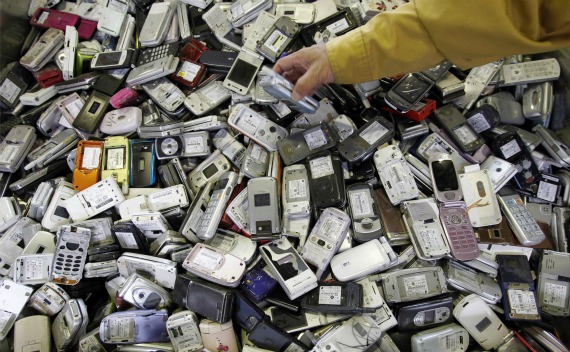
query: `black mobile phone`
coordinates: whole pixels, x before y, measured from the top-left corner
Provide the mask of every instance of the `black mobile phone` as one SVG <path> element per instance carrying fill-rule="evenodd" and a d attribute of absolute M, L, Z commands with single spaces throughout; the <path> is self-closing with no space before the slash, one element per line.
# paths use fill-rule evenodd
<path fill-rule="evenodd" d="M 207 68 L 209 72 L 216 73 L 228 73 L 235 61 L 238 55 L 238 53 L 234 51 L 229 51 L 207 50 L 199 57 L 198 62 L 204 64 Z"/>
<path fill-rule="evenodd" d="M 154 151 L 155 147 L 154 139 L 138 139 L 130 141 L 131 154 L 129 176 L 130 180 L 129 181 L 131 187 L 148 187 L 154 185 L 156 182 L 156 156 Z"/>
<path fill-rule="evenodd" d="M 346 200 L 345 184 L 342 169 L 342 163 L 338 155 L 326 152 L 312 156 L 307 159 L 307 165 L 309 180 L 311 198 L 318 208 L 337 207 L 345 206 Z"/>
<path fill-rule="evenodd" d="M 505 313 L 506 320 L 533 321 L 541 320 L 541 317 L 534 282 L 530 268 L 529 262 L 526 255 L 503 254 L 499 254 L 495 256 L 498 264 L 499 281 L 503 296 L 503 306 Z"/>
<path fill-rule="evenodd" d="M 105 114 L 110 104 L 109 100 L 110 96 L 95 90 L 93 90 L 79 113 L 73 123 L 73 127 L 88 133 L 93 133 L 98 129 L 99 125 Z"/>
<path fill-rule="evenodd" d="M 361 314 L 366 310 L 363 306 L 363 295 L 362 286 L 354 282 L 320 282 L 317 288 L 311 291 L 302 298 L 301 305 L 304 310 L 333 314 Z"/>
<path fill-rule="evenodd" d="M 202 15 L 208 11 L 211 6 L 205 9 L 201 9 L 195 6 L 189 6 L 189 15 L 191 23 L 191 33 L 193 34 L 193 38 L 200 40 L 202 40 L 212 35 L 212 31 L 205 21 L 203 20 Z"/>
<path fill-rule="evenodd" d="M 431 328 L 450 323 L 453 319 L 452 311 L 453 311 L 453 296 L 447 296 L 442 298 L 433 299 L 416 303 L 409 304 L 395 309 L 398 322 L 398 329 L 402 331 L 424 329 Z"/>

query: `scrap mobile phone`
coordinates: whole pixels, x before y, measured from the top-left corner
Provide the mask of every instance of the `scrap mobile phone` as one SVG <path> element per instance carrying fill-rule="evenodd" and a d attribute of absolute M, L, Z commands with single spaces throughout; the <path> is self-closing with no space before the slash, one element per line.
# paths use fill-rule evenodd
<path fill-rule="evenodd" d="M 130 161 L 129 184 L 132 187 L 148 187 L 154 185 L 156 182 L 156 156 L 154 139 L 136 139 L 134 140 L 130 140 Z"/>
<path fill-rule="evenodd" d="M 510 320 L 535 321 L 542 320 L 537 299 L 538 295 L 535 291 L 535 287 L 528 260 L 526 255 L 501 254 L 497 254 L 495 258 L 499 266 L 499 279 L 500 285 L 503 295 L 503 305 L 505 312 L 505 319 Z"/>
<path fill-rule="evenodd" d="M 462 195 L 455 165 L 452 158 L 447 154 L 437 154 L 435 155 L 431 155 L 428 161 L 435 198 L 441 202 L 454 202 L 462 200 Z"/>
<path fill-rule="evenodd" d="M 287 130 L 271 121 L 244 104 L 237 104 L 232 110 L 228 118 L 228 124 L 242 133 L 257 143 L 264 147 L 269 151 L 277 151 L 277 142 L 282 139 L 286 138 L 288 134 Z"/>
<path fill-rule="evenodd" d="M 119 107 L 124 104 L 116 104 L 118 108 L 107 113 L 105 115 L 100 125 L 100 131 L 105 134 L 114 135 L 128 134 L 134 132 L 142 123 L 142 111 L 139 107 L 131 106 Z M 138 93 L 129 88 L 125 88 L 118 93 L 120 95 L 124 93 L 132 97 L 137 100 L 139 99 Z M 113 97 L 117 97 L 117 94 L 110 98 L 111 106 L 114 102 Z M 134 95 L 130 94 L 134 93 Z"/>
<path fill-rule="evenodd" d="M 354 239 L 359 242 L 364 242 L 373 239 L 380 238 L 384 233 L 383 226 L 372 186 L 366 183 L 357 183 L 346 188 L 348 203 L 348 207 L 351 218 Z"/>
<path fill-rule="evenodd" d="M 239 344 L 232 322 L 230 321 L 222 323 L 217 322 L 207 319 L 205 319 L 200 322 L 199 327 L 205 350 L 212 351 L 219 349 L 227 351 L 239 351 Z"/>
<path fill-rule="evenodd" d="M 311 231 L 307 240 L 300 253 L 304 260 L 309 264 L 314 265 L 317 269 L 316 275 L 318 280 L 323 274 L 331 260 L 338 250 L 344 239 L 350 226 L 350 218 L 346 213 L 334 208 L 326 208 L 321 214 L 315 225 Z"/>
<path fill-rule="evenodd" d="M 376 168 L 384 189 L 393 205 L 397 205 L 406 200 L 417 198 L 419 194 L 419 190 L 410 168 L 398 146 L 391 145 L 377 150 L 374 154 L 374 161 Z"/>
<path fill-rule="evenodd" d="M 114 178 L 121 187 L 124 194 L 128 193 L 129 181 L 130 150 L 129 141 L 126 137 L 120 136 L 109 136 L 104 140 L 103 161 L 101 175 L 101 180 L 111 176 Z"/>
<path fill-rule="evenodd" d="M 244 173 L 248 178 L 262 177 L 266 175 L 268 167 L 269 158 L 269 154 L 267 150 L 263 147 L 251 141 L 248 146 L 244 158 L 240 171 Z"/>
<path fill-rule="evenodd" d="M 487 104 L 483 104 L 465 114 L 465 118 L 469 124 L 473 129 L 477 133 L 481 133 L 487 131 L 491 129 L 497 125 L 499 121 L 499 115 L 496 109 L 491 105 Z"/>
<path fill-rule="evenodd" d="M 87 250 L 92 232 L 88 229 L 67 225 L 62 225 L 57 232 L 57 238 L 56 251 L 54 255 L 52 266 L 51 281 L 65 285 L 73 285 L 79 282 L 83 275 L 83 270 L 87 257 Z"/>
<path fill-rule="evenodd" d="M 440 203 L 439 208 L 440 220 L 450 247 L 452 256 L 458 260 L 464 261 L 476 259 L 479 255 L 479 250 L 477 244 L 477 238 L 467 214 L 467 209 L 465 203 L 461 202 L 454 202 Z"/>
<path fill-rule="evenodd" d="M 113 51 L 99 52 L 94 55 L 90 66 L 92 70 L 104 70 L 115 69 L 128 68 L 132 67 L 132 64 L 137 52 L 135 49 L 125 49 L 123 50 Z"/>
<path fill-rule="evenodd" d="M 55 231 L 62 225 L 71 223 L 70 215 L 64 205 L 65 200 L 69 199 L 76 194 L 73 185 L 65 181 L 61 181 L 56 187 L 52 198 L 46 210 L 41 222 L 43 227 L 50 231 Z"/>
<path fill-rule="evenodd" d="M 381 274 L 382 286 L 384 297 L 387 303 L 400 303 L 418 300 L 435 296 L 448 292 L 445 276 L 441 267 L 425 267 L 421 268 L 413 268 L 403 269 L 392 272 Z"/>
<path fill-rule="evenodd" d="M 464 115 L 452 104 L 448 104 L 435 110 L 434 117 L 438 123 L 447 133 L 461 150 L 466 153 L 473 153 L 486 143 L 467 121 Z"/>
<path fill-rule="evenodd" d="M 317 278 L 302 258 L 285 237 L 271 242 L 260 247 L 261 254 L 263 259 L 289 298 L 293 300 L 317 287 Z"/>
<path fill-rule="evenodd" d="M 206 65 L 190 60 L 186 60 L 181 58 L 178 66 L 176 70 L 172 73 L 171 78 L 175 81 L 185 86 L 193 89 L 197 87 L 204 77 L 206 73 Z"/>
<path fill-rule="evenodd" d="M 126 82 L 128 85 L 133 86 L 149 82 L 161 77 L 167 76 L 175 72 L 180 60 L 179 58 L 173 55 L 169 55 L 159 59 L 146 63 L 137 67 L 130 71 L 127 77 Z"/>
<path fill-rule="evenodd" d="M 87 141 L 83 140 L 78 142 L 75 163 L 75 167 L 73 171 L 73 181 L 72 183 L 76 191 L 81 191 L 93 185 L 99 181 L 101 173 L 104 142 L 100 141 Z"/>
<path fill-rule="evenodd" d="M 213 237 L 221 219 L 233 189 L 236 186 L 238 177 L 237 173 L 231 171 L 221 174 L 213 186 L 211 195 L 203 215 L 198 221 L 196 233 L 196 236 L 202 240 L 208 240 Z"/>
<path fill-rule="evenodd" d="M 180 227 L 179 232 L 191 242 L 193 243 L 197 243 L 202 241 L 196 234 L 198 230 L 198 226 L 209 202 L 214 184 L 214 182 L 208 182 L 199 189 L 190 205 L 185 218 Z"/>
<path fill-rule="evenodd" d="M 487 172 L 493 184 L 493 188 L 496 193 L 510 181 L 514 177 L 517 172 L 517 169 L 514 164 L 493 155 L 490 155 L 481 165 L 481 169 L 487 170 Z"/>
<path fill-rule="evenodd" d="M 102 319 L 100 326 L 100 337 L 103 343 L 120 344 L 127 344 L 153 342 L 168 342 L 169 338 L 166 327 L 166 323 L 168 316 L 168 312 L 165 309 L 161 310 L 135 310 L 111 313 Z"/>
<path fill-rule="evenodd" d="M 315 44 L 315 37 L 318 33 L 322 33 L 326 30 L 330 31 L 333 35 L 339 36 L 357 27 L 358 23 L 356 18 L 350 9 L 343 9 L 337 12 L 336 10 L 329 16 L 318 21 L 302 29 L 300 35 L 306 47 Z M 319 8 L 317 8 L 317 17 L 318 15 Z"/>
<path fill-rule="evenodd" d="M 460 185 L 468 211 L 469 217 L 473 226 L 478 227 L 496 225 L 501 222 L 502 218 L 498 202 L 494 192 L 492 183 L 486 170 L 480 170 L 478 165 L 465 166 L 465 172 L 459 175 Z"/>
<path fill-rule="evenodd" d="M 542 144 L 547 151 L 550 156 L 563 165 L 567 167 L 570 166 L 570 149 L 555 132 L 540 125 L 536 125 L 532 131 L 539 135 L 542 139 Z"/>
<path fill-rule="evenodd" d="M 65 31 L 66 26 L 70 26 L 77 27 L 80 21 L 80 17 L 74 14 L 67 12 L 59 11 L 51 9 L 45 8 L 38 8 L 33 15 L 30 20 L 30 24 L 33 26 L 46 29 L 53 28 Z"/>
<path fill-rule="evenodd" d="M 248 199 L 249 227 L 248 231 L 254 239 L 273 238 L 274 234 L 280 233 L 281 228 L 278 186 L 278 181 L 272 177 L 260 177 L 249 180 L 247 185 Z"/>
<path fill-rule="evenodd" d="M 426 329 L 424 328 L 440 326 L 447 324 L 453 321 L 452 315 L 453 303 L 453 297 L 449 295 L 444 297 L 415 303 L 411 303 L 395 309 L 398 322 L 398 328 L 400 331 Z"/>
<path fill-rule="evenodd" d="M 230 219 L 236 227 L 237 226 L 242 232 L 249 230 L 249 210 L 248 195 L 247 186 L 234 197 L 234 199 L 229 201 L 225 213 Z"/>
<path fill-rule="evenodd" d="M 75 61 L 76 53 L 78 42 L 78 33 L 77 29 L 73 26 L 66 26 L 65 35 L 65 39 L 64 48 L 65 58 L 63 64 L 62 72 L 64 80 L 68 80 L 75 77 Z"/>
<path fill-rule="evenodd" d="M 382 116 L 378 115 L 369 121 L 356 132 L 338 144 L 338 150 L 340 155 L 352 165 L 360 163 L 364 161 L 374 153 L 378 146 L 387 142 L 394 136 L 394 125 Z"/>
<path fill-rule="evenodd" d="M 339 140 L 339 137 L 335 129 L 325 122 L 323 121 L 319 125 L 312 127 L 300 132 L 294 133 L 287 137 L 278 141 L 277 144 L 277 148 L 281 157 L 286 165 L 290 165 L 320 152 L 335 147 Z"/>
<path fill-rule="evenodd" d="M 284 16 L 286 16 L 290 18 L 294 21 L 299 24 L 311 24 L 314 22 L 316 15 L 316 6 L 311 3 L 296 3 L 292 4 L 284 3 L 275 4 L 275 14 L 278 18 Z"/>
<path fill-rule="evenodd" d="M 175 303 L 182 307 L 185 307 L 205 318 L 222 323 L 227 322 L 232 319 L 233 310 L 235 298 L 235 290 L 219 285 L 185 273 L 177 275 L 173 293 L 173 298 Z"/>
<path fill-rule="evenodd" d="M 538 60 L 502 65 L 500 72 L 500 86 L 506 86 L 533 83 L 554 80 L 560 76 L 560 65 L 557 59 L 553 58 L 546 59 Z"/>
<path fill-rule="evenodd" d="M 116 295 L 139 309 L 159 309 L 166 308 L 171 305 L 172 301 L 171 294 L 165 289 L 153 282 L 133 272 L 121 286 L 121 288 Z"/>
<path fill-rule="evenodd" d="M 443 229 L 439 219 L 439 210 L 433 198 L 427 198 L 413 201 L 407 201 L 402 204 L 403 218 L 410 234 L 410 238 L 415 249 L 417 257 L 424 260 L 432 260 L 439 259 L 450 253 L 450 248 Z"/>
<path fill-rule="evenodd" d="M 167 259 L 137 253 L 125 252 L 122 256 L 117 259 L 117 265 L 119 272 L 123 277 L 127 277 L 135 273 L 137 273 L 146 277 L 166 288 L 171 289 L 174 287 L 177 273 L 177 268 L 175 263 Z"/>
<path fill-rule="evenodd" d="M 362 350 L 374 341 L 380 339 L 383 332 L 372 316 L 364 314 L 360 316 L 355 316 L 332 328 L 319 338 L 313 350 L 316 352 L 338 352 L 346 350 L 348 345 L 352 349 Z"/>
<path fill-rule="evenodd" d="M 544 121 L 549 119 L 551 115 L 554 101 L 553 86 L 552 82 L 542 82 L 544 83 L 534 84 L 526 88 L 523 94 L 522 101 L 523 114 L 527 119 L 536 120 L 542 120 Z"/>
<path fill-rule="evenodd" d="M 22 66 L 32 71 L 39 71 L 60 49 L 64 42 L 64 33 L 61 29 L 49 28 L 27 52 L 19 61 Z"/>
<path fill-rule="evenodd" d="M 568 280 L 570 265 L 570 254 L 547 250 L 544 250 L 540 261 L 540 268 L 538 278 L 538 283 L 536 289 L 538 293 L 538 303 L 541 311 L 556 316 L 566 317 L 570 315 L 570 295 L 569 290 L 570 284 Z"/>
<path fill-rule="evenodd" d="M 245 262 L 241 259 L 223 250 L 204 244 L 196 244 L 191 251 L 188 256 L 184 261 L 182 265 L 190 273 L 223 286 L 232 287 L 237 287 L 240 283 L 242 278 L 245 273 L 246 267 Z"/>
<path fill-rule="evenodd" d="M 223 86 L 228 89 L 239 94 L 244 94 L 249 91 L 253 83 L 257 73 L 260 69 L 263 63 L 263 59 L 257 54 L 242 49 L 239 53 L 226 77 L 223 82 Z"/>
<path fill-rule="evenodd" d="M 532 215 L 525 206 L 521 197 L 517 194 L 505 196 L 496 195 L 502 209 L 517 239 L 525 246 L 529 246 L 538 244 L 542 242 L 546 239 L 545 235 Z"/>
<path fill-rule="evenodd" d="M 418 351 L 433 352 L 440 351 L 449 352 L 461 350 L 467 350 L 470 341 L 468 332 L 461 326 L 454 323 L 453 323 L 419 332 L 412 336 L 411 341 L 412 351 Z"/>
<path fill-rule="evenodd" d="M 259 83 L 264 90 L 271 95 L 287 105 L 291 109 L 295 110 L 302 113 L 313 114 L 316 112 L 319 107 L 319 102 L 314 99 L 314 98 L 307 96 L 297 101 L 293 100 L 292 95 L 294 85 L 285 78 L 280 75 L 267 66 L 264 66 L 260 72 L 261 77 Z"/>
<path fill-rule="evenodd" d="M 253 260 L 257 251 L 257 243 L 249 238 L 240 234 L 226 230 L 218 229 L 218 231 L 213 238 L 204 244 L 223 250 L 243 260 L 246 264 L 250 264 Z"/>
<path fill-rule="evenodd" d="M 457 303 L 453 311 L 453 315 L 457 320 L 469 333 L 472 338 L 484 349 L 492 349 L 498 347 L 510 333 L 509 329 L 501 321 L 490 307 L 476 294 L 472 294 L 467 296 Z"/>
<path fill-rule="evenodd" d="M 195 313 L 189 310 L 185 310 L 173 314 L 168 318 L 166 324 L 168 334 L 173 345 L 179 352 L 188 351 L 200 350 L 203 346 L 202 338 L 198 327 L 199 321 Z"/>
<path fill-rule="evenodd" d="M 307 166 L 309 178 L 309 188 L 311 193 L 311 197 L 318 208 L 335 207 L 343 206 L 346 202 L 346 198 L 345 185 L 342 170 L 342 164 L 340 159 L 337 154 L 332 154 L 329 151 L 307 158 Z"/>
<path fill-rule="evenodd" d="M 37 137 L 33 126 L 21 125 L 15 125 L 8 133 L 0 144 L 0 172 L 14 173 L 24 161 L 27 155 L 30 151 Z"/>
<path fill-rule="evenodd" d="M 110 96 L 99 92 L 94 89 L 73 122 L 72 126 L 82 131 L 92 134 L 98 129 L 99 125 L 109 106 L 109 100 Z"/>
<path fill-rule="evenodd" d="M 35 88 L 25 93 L 20 96 L 20 103 L 27 106 L 39 106 L 45 103 L 49 100 L 54 97 L 58 94 L 56 86 L 51 86 L 47 88 Z"/>
<path fill-rule="evenodd" d="M 171 81 L 164 77 L 162 77 L 153 81 L 143 84 L 142 87 L 146 94 L 160 107 L 168 114 L 177 114 L 181 107 L 185 99 L 184 93 L 175 85 Z"/>
<path fill-rule="evenodd" d="M 129 7 L 129 2 L 125 0 L 110 0 L 107 6 L 103 7 L 100 18 L 98 22 L 97 29 L 113 37 L 119 36 L 124 21 Z"/>
<path fill-rule="evenodd" d="M 404 220 L 401 216 L 400 207 L 392 205 L 386 193 L 383 189 L 377 189 L 374 191 L 377 199 L 379 212 L 384 229 L 385 236 L 390 244 L 395 246 L 409 244 L 410 242 L 408 231 L 406 229 Z"/>
<path fill-rule="evenodd" d="M 312 291 L 303 297 L 301 304 L 302 308 L 307 311 L 312 311 L 337 314 L 360 314 L 364 311 L 368 310 L 375 311 L 363 307 L 363 290 L 360 284 L 352 282 L 319 282 L 317 289 Z"/>
<path fill-rule="evenodd" d="M 82 299 L 70 299 L 64 306 L 62 310 L 53 321 L 51 332 L 54 339 L 55 345 L 58 350 L 65 350 L 77 344 L 80 338 L 85 335 L 88 322 L 88 316 L 87 307 Z"/>
<path fill-rule="evenodd" d="M 403 113 L 407 112 L 419 102 L 442 76 L 448 71 L 452 64 L 448 61 L 446 61 L 428 70 L 408 74 L 399 80 L 388 92 L 385 97 L 386 103 L 397 111 Z"/>
<path fill-rule="evenodd" d="M 282 194 L 282 202 L 283 218 L 293 218 L 310 216 L 310 198 L 309 183 L 307 169 L 302 163 L 288 166 L 283 169 Z"/>
<path fill-rule="evenodd" d="M 75 221 L 82 221 L 92 217 L 126 200 L 119 186 L 113 177 L 110 176 L 72 196 L 64 201 L 64 205 L 71 218 Z"/>
<path fill-rule="evenodd" d="M 36 167 L 42 168 L 43 167 L 70 150 L 77 143 L 78 137 L 74 130 L 70 129 L 66 129 L 51 138 L 37 148 L 33 149 L 28 155 L 27 157 L 30 162 L 24 166 L 24 170 L 29 170 Z"/>
<path fill-rule="evenodd" d="M 42 284 L 49 281 L 52 263 L 54 255 L 51 252 L 46 254 L 39 254 L 21 255 L 17 257 L 14 263 L 14 281 L 17 283 L 32 285 L 38 284 Z"/>
<path fill-rule="evenodd" d="M 340 281 L 349 281 L 358 280 L 370 274 L 384 270 L 398 263 L 398 257 L 384 237 L 368 241 L 346 250 L 334 256 L 330 262 L 332 272 L 335 278 Z"/>
<path fill-rule="evenodd" d="M 14 325 L 14 352 L 24 352 L 32 350 L 42 352 L 51 350 L 51 342 L 50 321 L 49 317 L 41 315 L 35 315 L 19 319 Z M 33 331 L 33 335 L 29 333 Z"/>
<path fill-rule="evenodd" d="M 503 297 L 499 284 L 491 277 L 486 274 L 457 262 L 450 260 L 445 268 L 448 285 L 459 291 L 477 294 L 486 302 L 490 304 L 497 304 Z"/>
<path fill-rule="evenodd" d="M 230 164 L 226 157 L 217 149 L 213 153 L 188 174 L 189 182 L 193 192 L 198 193 L 199 189 L 209 182 L 216 182 L 224 172 L 230 171 Z"/>
<path fill-rule="evenodd" d="M 184 105 L 194 114 L 198 116 L 202 116 L 216 108 L 222 103 L 231 97 L 230 90 L 229 90 L 223 86 L 222 82 L 218 81 L 213 81 L 189 94 L 184 101 Z"/>
<path fill-rule="evenodd" d="M 166 37 L 176 11 L 176 3 L 164 2 L 166 3 L 153 3 L 150 8 L 146 18 L 139 34 L 139 41 L 141 45 L 146 47 L 159 45 L 164 41 Z"/>
<path fill-rule="evenodd" d="M 280 16 L 269 30 L 261 39 L 258 43 L 256 48 L 258 52 L 273 63 L 280 57 L 296 38 L 301 29 L 300 25 L 290 18 L 286 16 Z"/>

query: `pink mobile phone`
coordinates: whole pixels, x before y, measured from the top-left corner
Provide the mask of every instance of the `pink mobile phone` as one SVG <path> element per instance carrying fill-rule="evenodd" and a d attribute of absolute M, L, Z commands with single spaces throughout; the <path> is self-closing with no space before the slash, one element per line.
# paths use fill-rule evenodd
<path fill-rule="evenodd" d="M 466 205 L 463 201 L 457 201 L 440 204 L 440 221 L 448 237 L 449 243 L 453 257 L 460 261 L 473 260 L 479 256 L 479 250 L 473 227 L 468 217 Z"/>
<path fill-rule="evenodd" d="M 47 29 L 48 28 L 52 28 L 59 29 L 65 31 L 67 26 L 77 27 L 80 21 L 80 17 L 77 15 L 61 11 L 54 10 L 46 8 L 38 8 L 30 20 L 30 24 L 34 26 Z"/>
<path fill-rule="evenodd" d="M 116 109 L 134 105 L 140 101 L 140 97 L 138 93 L 133 89 L 129 87 L 127 87 L 120 90 L 116 93 L 110 98 L 110 104 Z"/>

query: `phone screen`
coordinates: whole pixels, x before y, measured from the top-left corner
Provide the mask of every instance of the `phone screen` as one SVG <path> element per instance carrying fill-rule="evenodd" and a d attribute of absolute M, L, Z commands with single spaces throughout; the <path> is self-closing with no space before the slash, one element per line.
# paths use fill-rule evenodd
<path fill-rule="evenodd" d="M 234 64 L 228 76 L 228 80 L 234 82 L 238 85 L 245 87 L 248 87 L 250 83 L 253 79 L 257 71 L 257 67 L 245 61 L 238 58 Z"/>
<path fill-rule="evenodd" d="M 120 51 L 116 51 L 118 52 L 101 53 L 98 55 L 97 60 L 96 62 L 97 66 L 103 66 L 116 65 L 120 63 L 120 60 L 124 52 Z"/>
<path fill-rule="evenodd" d="M 440 161 L 436 161 L 432 163 L 432 167 L 436 186 L 439 191 L 448 191 L 457 190 L 459 187 L 457 178 L 453 164 L 452 160 L 444 160 Z"/>

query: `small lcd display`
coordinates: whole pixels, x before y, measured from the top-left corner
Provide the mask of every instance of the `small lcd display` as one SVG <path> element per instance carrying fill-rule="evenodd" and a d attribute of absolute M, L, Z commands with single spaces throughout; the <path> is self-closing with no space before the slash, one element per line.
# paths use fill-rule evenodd
<path fill-rule="evenodd" d="M 234 64 L 227 78 L 229 80 L 236 83 L 236 84 L 244 87 L 248 87 L 254 78 L 257 72 L 257 67 L 245 61 L 238 58 Z"/>
<path fill-rule="evenodd" d="M 440 161 L 436 161 L 432 163 L 432 167 L 436 186 L 439 191 L 448 191 L 457 190 L 459 187 L 457 177 L 453 163 L 451 160 L 444 160 Z"/>
<path fill-rule="evenodd" d="M 98 102 L 93 102 L 93 104 L 91 106 L 88 111 L 90 114 L 94 114 L 99 108 L 100 107 L 100 103 Z"/>
<path fill-rule="evenodd" d="M 269 206 L 270 204 L 270 195 L 269 193 L 266 193 L 262 194 L 258 194 L 254 195 L 254 202 L 256 207 L 265 206 Z"/>
<path fill-rule="evenodd" d="M 214 165 L 216 164 L 210 164 L 209 166 L 204 169 L 203 173 L 205 177 L 209 179 L 210 178 L 215 174 L 218 172 L 218 168 Z"/>
<path fill-rule="evenodd" d="M 120 51 L 116 51 L 118 52 L 114 52 L 100 53 L 97 58 L 96 65 L 99 66 L 105 66 L 116 65 L 120 63 L 120 60 L 124 52 Z"/>

